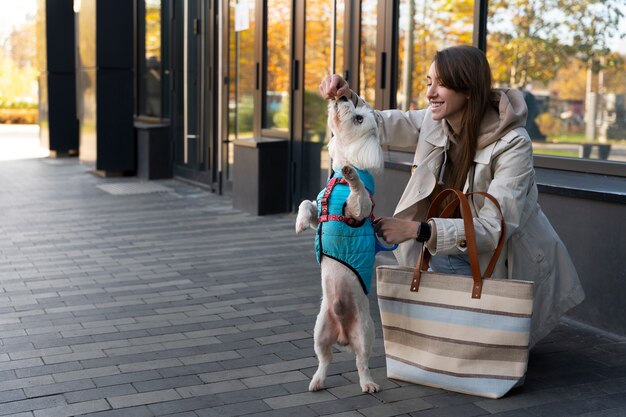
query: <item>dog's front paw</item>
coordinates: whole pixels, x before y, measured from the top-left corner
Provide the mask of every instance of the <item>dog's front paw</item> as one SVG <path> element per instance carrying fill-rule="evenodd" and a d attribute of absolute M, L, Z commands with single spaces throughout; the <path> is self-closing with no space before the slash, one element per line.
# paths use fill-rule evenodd
<path fill-rule="evenodd" d="M 295 225 L 295 230 L 297 234 L 301 233 L 305 230 L 310 227 L 317 227 L 316 216 L 316 207 L 310 200 L 306 200 L 301 203 L 299 207 Z"/>
<path fill-rule="evenodd" d="M 354 168 L 351 166 L 347 165 L 343 167 L 341 171 L 343 176 L 349 183 L 353 182 L 359 178 L 358 174 Z"/>

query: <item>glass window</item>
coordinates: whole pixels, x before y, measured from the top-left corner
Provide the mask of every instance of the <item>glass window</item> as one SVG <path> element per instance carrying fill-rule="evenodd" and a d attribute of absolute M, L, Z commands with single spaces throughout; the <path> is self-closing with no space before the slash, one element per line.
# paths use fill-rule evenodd
<path fill-rule="evenodd" d="M 449 46 L 464 44 L 472 44 L 474 9 L 474 0 L 400 0 L 399 21 L 398 65 L 397 104 L 398 108 L 405 110 L 426 107 L 426 75 L 436 51 Z"/>
<path fill-rule="evenodd" d="M 359 95 L 368 102 L 373 105 L 375 100 L 376 76 L 376 47 L 377 15 L 377 0 L 361 0 L 361 43 L 359 52 L 360 56 L 359 65 Z"/>
<path fill-rule="evenodd" d="M 226 179 L 232 180 L 231 176 L 233 171 L 234 157 L 234 140 L 252 138 L 254 122 L 254 101 L 256 86 L 255 35 L 255 2 L 250 0 L 243 0 L 235 1 L 230 1 L 229 19 L 228 80 L 228 146 L 226 150 L 227 165 L 226 170 Z"/>
<path fill-rule="evenodd" d="M 304 79 L 304 105 L 303 122 L 304 126 L 303 159 L 313 171 L 305 175 L 302 186 L 304 195 L 314 195 L 322 186 L 329 172 L 329 160 L 326 147 L 330 138 L 330 133 L 327 129 L 327 103 L 321 96 L 319 92 L 319 83 L 328 75 L 335 72 L 338 64 L 328 57 L 340 58 L 343 51 L 338 48 L 336 43 L 333 51 L 333 17 L 335 5 L 335 0 L 306 0 Z M 338 24 L 343 21 L 343 11 L 337 7 L 335 14 Z M 340 35 L 335 33 L 338 40 Z"/>
<path fill-rule="evenodd" d="M 264 93 L 264 112 L 263 124 L 264 128 L 287 131 L 289 127 L 289 119 L 290 99 L 289 95 L 290 69 L 290 42 L 291 0 L 267 0 L 267 59 L 266 63 L 267 87 Z"/>
<path fill-rule="evenodd" d="M 334 0 L 335 8 L 334 37 L 333 41 L 335 46 L 334 53 L 334 65 L 331 72 L 334 73 L 341 74 L 345 67 L 344 62 L 344 37 L 345 29 L 344 18 L 346 5 L 344 0 Z"/>
<path fill-rule="evenodd" d="M 155 117 L 162 117 L 162 63 L 161 42 L 162 38 L 161 33 L 161 0 L 145 0 L 145 27 L 144 54 L 141 65 L 139 112 L 141 115 Z"/>
<path fill-rule="evenodd" d="M 516 88 L 523 91 L 529 108 L 527 129 L 532 139 L 535 154 L 618 161 L 626 161 L 626 41 L 620 38 L 626 34 L 626 5 L 620 0 L 591 1 L 569 0 L 562 2 L 555 0 L 526 0 L 515 2 L 503 0 L 490 0 L 488 26 L 487 53 L 494 75 L 495 86 Z"/>

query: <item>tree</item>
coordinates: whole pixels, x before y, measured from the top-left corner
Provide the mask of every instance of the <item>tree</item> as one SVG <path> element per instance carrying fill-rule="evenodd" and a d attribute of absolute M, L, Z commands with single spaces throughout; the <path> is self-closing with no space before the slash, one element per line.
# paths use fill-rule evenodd
<path fill-rule="evenodd" d="M 400 104 L 401 108 L 406 110 L 412 105 L 423 108 L 426 104 L 424 95 L 425 89 L 425 77 L 437 50 L 453 45 L 472 43 L 473 16 L 473 0 L 436 0 L 428 2 L 421 0 L 403 0 L 400 5 L 400 37 L 398 45 L 399 58 L 401 65 L 398 82 L 401 91 Z"/>
<path fill-rule="evenodd" d="M 22 25 L 13 29 L 7 40 L 9 54 L 14 63 L 21 68 L 35 67 L 36 65 L 37 40 L 36 31 L 36 24 L 34 20 L 34 16 L 29 16 L 29 19 Z"/>
<path fill-rule="evenodd" d="M 541 1 L 517 0 L 512 2 L 507 0 L 495 0 L 490 3 L 489 14 L 489 23 L 488 56 L 493 68 L 495 83 L 517 88 L 521 88 L 533 81 L 547 82 L 555 77 L 557 71 L 567 63 L 568 52 L 563 49 L 559 38 L 561 24 L 559 4 L 562 0 L 545 0 Z"/>
<path fill-rule="evenodd" d="M 20 26 L 14 28 L 5 43 L 4 48 L 0 48 L 0 106 L 9 107 L 34 106 L 37 100 L 36 46 L 36 25 L 33 16 L 29 16 L 29 20 Z"/>

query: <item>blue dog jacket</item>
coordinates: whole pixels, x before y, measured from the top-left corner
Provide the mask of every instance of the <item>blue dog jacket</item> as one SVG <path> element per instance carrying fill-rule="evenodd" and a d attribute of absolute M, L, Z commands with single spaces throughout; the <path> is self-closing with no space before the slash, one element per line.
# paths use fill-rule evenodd
<path fill-rule="evenodd" d="M 356 274 L 365 293 L 368 294 L 373 274 L 376 250 L 379 249 L 372 222 L 372 214 L 360 223 L 351 218 L 344 217 L 343 212 L 345 204 L 350 192 L 349 186 L 340 171 L 329 178 L 327 185 L 317 196 L 318 214 L 319 222 L 316 235 L 315 246 L 317 261 L 321 262 L 321 256 L 327 256 L 336 260 L 347 266 Z M 375 190 L 374 179 L 369 172 L 356 169 L 368 192 L 373 196 Z M 328 190 L 330 195 L 325 196 Z M 324 207 L 328 209 L 324 212 Z M 351 240 L 347 244 L 346 240 Z"/>

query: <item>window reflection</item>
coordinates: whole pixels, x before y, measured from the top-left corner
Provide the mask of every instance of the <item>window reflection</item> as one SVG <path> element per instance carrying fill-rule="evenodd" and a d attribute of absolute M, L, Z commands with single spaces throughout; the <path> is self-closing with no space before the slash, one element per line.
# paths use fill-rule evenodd
<path fill-rule="evenodd" d="M 229 1 L 229 41 L 228 58 L 229 62 L 228 69 L 228 144 L 225 157 L 227 162 L 225 169 L 226 180 L 232 180 L 234 160 L 234 140 L 250 138 L 253 136 L 254 106 L 254 98 L 256 83 L 255 40 L 254 36 L 255 30 L 255 22 L 254 1 L 249 0 Z"/>
<path fill-rule="evenodd" d="M 472 44 L 474 5 L 474 0 L 437 0 L 433 1 L 417 0 L 400 0 L 399 10 L 398 77 L 397 106 L 401 109 L 406 110 L 418 108 L 423 108 L 427 106 L 425 82 L 425 78 L 436 51 L 452 45 L 467 44 Z"/>
<path fill-rule="evenodd" d="M 341 74 L 345 68 L 344 59 L 344 40 L 345 26 L 344 22 L 345 8 L 346 7 L 345 0 L 335 0 L 335 27 L 334 44 L 335 48 L 334 55 L 334 67 L 331 72 Z"/>
<path fill-rule="evenodd" d="M 329 164 L 326 146 L 330 138 L 330 133 L 327 128 L 327 103 L 321 96 L 319 92 L 319 85 L 321 80 L 328 75 L 335 72 L 337 67 L 333 68 L 332 56 L 338 57 L 342 56 L 336 43 L 333 51 L 333 16 L 335 4 L 335 0 L 307 0 L 306 5 L 305 39 L 304 112 L 303 116 L 304 130 L 303 157 L 313 172 L 308 173 L 303 185 L 304 194 L 314 195 L 322 186 L 328 174 Z M 343 22 L 343 10 L 336 10 L 338 22 Z"/>
<path fill-rule="evenodd" d="M 142 66 L 141 89 L 143 98 L 140 104 L 140 113 L 147 116 L 158 117 L 162 117 L 162 88 L 161 79 L 162 71 L 161 38 L 161 0 L 145 0 L 145 51 L 144 62 Z"/>
<path fill-rule="evenodd" d="M 264 93 L 264 128 L 287 130 L 289 126 L 289 109 L 290 105 L 289 92 L 290 45 L 289 44 L 290 34 L 289 30 L 291 18 L 291 2 L 287 0 L 268 0 L 267 5 L 267 87 Z"/>
<path fill-rule="evenodd" d="M 553 0 L 526 0 L 514 3 L 502 0 L 492 0 L 489 4 L 487 52 L 497 86 L 518 88 L 524 92 L 529 110 L 527 129 L 532 139 L 535 154 L 626 161 L 626 42 L 619 37 L 626 34 L 625 6 L 621 0 L 607 0 L 602 2 L 580 1 L 566 1 L 569 5 L 557 6 Z"/>
<path fill-rule="evenodd" d="M 361 0 L 361 43 L 359 52 L 360 56 L 359 71 L 359 94 L 367 101 L 373 104 L 375 100 L 376 74 L 376 41 L 377 19 L 377 0 Z"/>
<path fill-rule="evenodd" d="M 237 2 L 231 1 L 230 5 L 229 40 L 229 82 L 228 86 L 229 102 L 228 108 L 229 112 L 229 140 L 252 137 L 253 129 L 254 101 L 256 66 L 254 48 L 254 32 L 255 28 L 254 15 L 254 2 L 244 0 Z M 235 24 L 235 19 L 239 19 L 237 28 Z"/>

